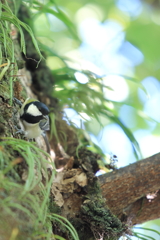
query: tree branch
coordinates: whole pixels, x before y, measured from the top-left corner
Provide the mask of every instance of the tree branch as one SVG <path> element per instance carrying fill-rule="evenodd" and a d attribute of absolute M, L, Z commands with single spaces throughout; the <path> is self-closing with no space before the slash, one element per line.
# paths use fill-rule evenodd
<path fill-rule="evenodd" d="M 125 209 L 125 213 L 126 217 L 132 221 L 132 225 L 143 223 L 150 220 L 155 220 L 153 219 L 159 218 L 160 214 L 160 193 L 157 193 L 157 197 L 154 199 L 150 201 L 145 197 L 143 197 L 132 204 Z"/>
<path fill-rule="evenodd" d="M 159 217 L 160 213 L 160 200 L 159 202 L 160 194 L 151 202 L 147 199 L 146 200 L 146 195 L 149 193 L 155 192 L 160 189 L 160 153 L 157 154 L 143 160 L 139 161 L 128 166 L 112 172 L 107 174 L 105 174 L 99 177 L 100 182 L 103 196 L 106 198 L 106 203 L 113 213 L 120 217 L 121 219 L 125 216 L 128 218 L 132 217 L 132 223 L 141 223 L 145 221 L 154 219 Z"/>

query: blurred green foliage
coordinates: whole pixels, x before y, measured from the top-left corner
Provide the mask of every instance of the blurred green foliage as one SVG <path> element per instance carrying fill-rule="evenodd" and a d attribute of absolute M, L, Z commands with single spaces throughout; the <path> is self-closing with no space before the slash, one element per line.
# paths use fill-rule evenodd
<path fill-rule="evenodd" d="M 55 78 L 55 89 L 52 94 L 58 98 L 62 109 L 65 107 L 72 108 L 81 116 L 85 114 L 87 120 L 85 126 L 88 131 L 95 134 L 106 125 L 113 122 L 119 125 L 128 137 L 132 144 L 134 152 L 137 158 L 140 151 L 138 144 L 133 134 L 133 132 L 141 128 L 144 129 L 149 129 L 149 121 L 153 120 L 143 113 L 143 104 L 138 95 L 138 90 L 140 89 L 145 92 L 147 100 L 147 94 L 141 84 L 141 81 L 146 77 L 151 75 L 158 79 L 160 70 L 159 66 L 160 58 L 159 42 L 160 34 L 159 30 L 160 20 L 159 15 L 160 9 L 142 2 L 142 12 L 136 16 L 131 16 L 129 13 L 121 11 L 116 5 L 117 1 L 109 0 L 95 0 L 90 1 L 84 0 L 79 0 L 75 1 L 71 0 L 66 1 L 62 0 L 57 1 L 51 0 L 36 1 L 32 0 L 22 1 L 29 6 L 32 14 L 30 21 L 34 28 L 35 35 L 38 40 L 40 49 L 44 51 L 47 55 L 46 60 Z M 144 59 L 140 64 L 134 67 L 130 78 L 124 76 L 130 75 L 130 70 L 126 69 L 123 76 L 126 80 L 129 91 L 128 97 L 124 101 L 118 102 L 110 100 L 104 94 L 104 89 L 112 91 L 109 86 L 103 84 L 103 76 L 99 76 L 85 69 L 80 65 L 83 58 L 79 51 L 82 41 L 79 27 L 82 20 L 89 17 L 93 17 L 103 24 L 107 20 L 112 20 L 119 23 L 122 27 L 122 32 L 124 32 L 124 41 L 128 41 L 135 46 L 142 52 Z M 13 23 L 19 30 L 21 37 L 21 48 L 25 54 L 25 42 L 23 36 L 23 28 L 30 32 L 33 41 L 38 51 L 39 49 L 31 30 L 29 27 L 18 20 L 7 6 L 0 4 L 0 6 L 5 12 L 1 10 L 1 18 L 7 22 Z M 123 123 L 119 116 L 121 108 L 125 105 L 134 108 L 134 120 L 136 124 L 132 127 Z M 8 25 L 1 24 L 1 38 L 3 38 L 3 46 L 7 57 L 13 55 L 14 48 L 13 44 L 5 45 L 9 35 Z M 78 82 L 74 74 L 78 72 L 85 75 L 90 80 L 84 84 Z M 19 5 L 20 1 L 14 1 L 15 13 Z M 155 131 L 160 130 L 158 123 Z M 11 90 L 13 80 L 11 77 Z M 33 179 L 33 170 L 32 175 L 30 179 Z M 114 74 L 117 74 L 116 68 Z M 9 60 L 14 62 L 14 59 Z"/>
<path fill-rule="evenodd" d="M 146 130 L 150 128 L 150 122 L 156 123 L 155 129 L 149 130 L 150 133 L 157 134 L 160 130 L 159 124 L 153 119 L 149 117 L 143 112 L 144 106 L 139 96 L 138 92 L 140 88 L 145 93 L 146 101 L 148 96 L 141 84 L 142 80 L 148 76 L 152 76 L 159 79 L 160 69 L 159 65 L 160 59 L 159 41 L 160 37 L 159 24 L 160 26 L 160 9 L 155 7 L 149 3 L 141 2 L 142 6 L 142 10 L 139 15 L 131 16 L 130 14 L 119 9 L 116 4 L 119 1 L 107 0 L 94 0 L 90 1 L 84 0 L 79 0 L 75 1 L 71 0 L 63 1 L 45 0 L 47 1 L 30 1 L 32 14 L 31 22 L 34 22 L 34 27 L 37 39 L 42 50 L 47 52 L 47 63 L 55 77 L 55 90 L 52 94 L 59 99 L 62 109 L 65 107 L 72 108 L 81 115 L 85 113 L 88 118 L 85 124 L 86 130 L 96 135 L 99 130 L 111 122 L 115 122 L 120 126 L 131 141 L 136 157 L 140 150 L 133 133 L 139 129 Z M 103 76 L 98 76 L 82 68 L 80 60 L 84 58 L 79 52 L 79 47 L 81 46 L 82 40 L 79 27 L 82 20 L 89 17 L 93 17 L 103 24 L 107 20 L 112 20 L 119 23 L 122 27 L 122 32 L 124 32 L 124 41 L 128 41 L 141 51 L 144 58 L 142 62 L 133 67 L 132 72 L 128 69 L 124 72 L 124 76 L 131 76 L 131 80 L 125 77 L 129 92 L 128 96 L 125 101 L 119 102 L 111 101 L 104 95 Z M 133 109 L 134 126 L 130 126 L 129 121 L 126 127 L 119 117 L 121 109 L 125 105 Z M 90 80 L 84 84 L 77 81 L 75 74 L 77 71 L 83 74 Z M 117 74 L 116 68 L 114 73 Z M 111 90 L 108 85 L 108 90 Z"/>
<path fill-rule="evenodd" d="M 90 132 L 97 136 L 100 129 L 113 122 L 119 125 L 123 130 L 132 144 L 134 153 L 137 159 L 143 158 L 140 153 L 140 149 L 133 133 L 139 129 L 148 130 L 153 119 L 143 112 L 144 108 L 144 102 L 140 99 L 139 92 L 140 88 L 143 91 L 147 102 L 148 95 L 141 83 L 144 78 L 148 76 L 159 77 L 159 21 L 158 12 L 159 10 L 148 4 L 141 2 L 141 12 L 136 15 L 123 11 L 118 8 L 118 1 L 85 1 L 81 0 L 75 1 L 63 1 L 46 0 L 42 1 L 22 1 L 28 3 L 31 11 L 31 19 L 29 20 L 33 26 L 36 37 L 38 39 L 40 48 L 47 54 L 46 61 L 52 72 L 55 79 L 55 87 L 53 95 L 59 99 L 62 108 L 73 108 L 77 113 L 86 117 L 85 127 L 86 131 Z M 123 43 L 129 42 L 138 49 L 143 57 L 141 62 L 130 67 L 126 67 L 125 71 L 121 75 L 126 81 L 129 93 L 127 98 L 121 102 L 113 101 L 107 98 L 104 88 L 108 88 L 108 90 L 112 91 L 109 86 L 103 86 L 103 76 L 98 76 L 85 67 L 85 61 L 82 65 L 84 58 L 80 50 L 83 40 L 80 30 L 80 26 L 83 20 L 88 18 L 94 18 L 102 24 L 108 21 L 113 21 L 118 23 L 122 28 L 118 34 L 113 38 L 113 43 L 122 32 L 124 35 Z M 132 118 L 134 121 L 134 126 L 130 125 L 128 116 L 130 112 L 124 114 L 125 122 L 121 117 L 120 112 L 124 105 L 128 106 L 128 109 L 135 109 Z M 83 74 L 88 78 L 88 82 L 83 84 L 78 81 L 75 75 L 77 72 Z M 156 132 L 160 130 L 159 124 L 156 124 Z M 114 74 L 118 74 L 116 68 Z"/>

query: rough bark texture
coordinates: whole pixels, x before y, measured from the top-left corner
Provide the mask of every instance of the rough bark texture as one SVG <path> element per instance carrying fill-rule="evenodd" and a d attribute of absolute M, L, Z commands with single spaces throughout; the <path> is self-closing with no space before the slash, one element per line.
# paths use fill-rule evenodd
<path fill-rule="evenodd" d="M 77 158 L 76 150 L 78 144 L 78 138 L 75 131 L 62 119 L 57 99 L 52 96 L 51 88 L 54 84 L 54 78 L 43 60 L 37 69 L 32 59 L 37 59 L 37 55 L 34 48 L 29 35 L 26 34 L 27 50 L 27 58 L 33 58 L 28 61 L 24 56 L 27 68 L 31 71 L 32 79 L 26 77 L 22 83 L 26 91 L 26 96 L 31 96 L 32 90 L 38 97 L 41 101 L 45 102 L 56 115 L 55 126 L 59 140 L 53 135 L 50 141 L 50 144 L 55 153 L 55 160 L 59 166 L 65 166 L 63 172 L 58 173 L 52 184 L 50 194 L 50 213 L 55 213 L 55 209 L 58 208 L 58 213 L 70 220 L 75 227 L 79 234 L 80 239 L 109 239 L 117 239 L 124 233 L 130 233 L 125 224 L 127 223 L 130 226 L 137 223 L 141 223 L 148 220 L 158 218 L 160 213 L 159 192 L 156 198 L 150 202 L 146 199 L 146 194 L 156 192 L 160 187 L 160 153 L 151 157 L 99 177 L 95 177 L 95 173 L 98 169 L 97 161 L 100 157 L 84 148 L 79 149 Z M 19 107 L 9 105 L 9 93 L 6 97 L 6 92 L 1 90 L 0 95 L 0 108 L 1 112 L 0 123 L 0 136 L 10 136 L 15 137 L 16 113 Z M 58 234 L 66 239 L 71 239 L 67 232 L 58 225 L 54 220 L 52 224 L 54 234 Z M 19 82 L 15 83 L 14 94 L 21 99 L 21 87 Z M 30 16 L 26 13 L 26 8 L 22 7 L 19 13 L 24 19 Z M 27 70 L 21 70 L 20 75 L 27 76 Z M 7 80 L 3 82 L 3 86 L 8 84 Z M 14 153 L 11 160 L 18 156 Z M 44 144 L 37 144 L 40 148 Z M 22 227 L 22 236 L 25 230 Z M 15 227 L 20 227 L 19 222 Z M 55 207 L 55 201 L 59 207 Z M 23 169 L 25 164 L 21 164 Z M 65 139 L 63 133 L 65 133 Z"/>
<path fill-rule="evenodd" d="M 67 146 L 66 151 L 67 155 L 64 155 L 57 143 L 57 139 L 53 135 L 50 144 L 56 155 L 56 159 L 57 165 L 63 165 L 69 161 L 73 155 L 74 162 L 71 168 L 65 169 L 61 176 L 59 175 L 53 184 L 52 189 L 52 197 L 59 202 L 61 209 L 61 214 L 71 220 L 81 235 L 81 239 L 85 238 L 84 232 L 94 229 L 102 233 L 104 229 L 98 229 L 98 225 L 89 225 L 96 220 L 88 214 L 89 205 L 86 209 L 86 201 L 91 207 L 95 214 L 93 215 L 99 214 L 98 210 L 93 207 L 94 203 L 98 206 L 100 210 L 106 214 L 106 210 L 104 207 L 104 201 L 99 207 L 97 202 L 102 202 L 102 198 L 100 196 L 100 190 L 102 190 L 102 194 L 106 201 L 106 206 L 125 223 L 131 220 L 131 225 L 159 217 L 158 214 L 151 214 L 147 211 L 144 213 L 142 206 L 142 202 L 145 203 L 143 207 L 152 206 L 156 198 L 153 202 L 149 202 L 145 197 L 147 193 L 156 191 L 159 187 L 159 166 L 157 157 L 153 160 L 148 159 L 138 162 L 127 167 L 112 172 L 99 177 L 101 187 L 96 185 L 97 179 L 93 177 L 94 170 L 93 167 L 93 161 L 91 161 L 93 155 L 82 150 L 82 154 L 79 159 L 76 160 L 76 148 L 78 145 L 78 140 L 75 132 L 67 125 L 65 121 L 61 120 L 61 115 L 58 108 L 55 104 L 56 101 L 52 98 L 49 102 L 51 108 L 54 107 L 54 111 L 57 117 L 56 126 L 60 142 L 63 148 Z M 45 85 L 46 87 L 54 84 L 54 79 L 49 77 L 50 73 L 40 75 L 49 69 L 44 66 L 45 62 L 39 65 L 38 69 L 33 66 L 34 61 L 25 59 L 27 67 L 31 72 L 32 76 L 32 88 L 38 95 L 41 101 L 45 101 L 42 93 L 43 87 L 42 83 L 50 81 L 50 84 Z M 26 36 L 27 40 L 30 44 L 27 48 L 27 56 L 32 59 L 37 58 L 34 48 L 32 46 L 28 36 Z M 24 17 L 27 9 L 21 8 L 20 15 Z M 64 132 L 66 135 L 66 142 L 64 142 L 64 138 L 60 136 L 59 132 Z M 79 171 L 83 181 L 81 183 L 77 182 L 77 178 L 79 175 Z M 50 87 L 49 90 L 45 89 L 45 93 L 49 98 L 49 93 Z M 101 224 L 99 220 L 95 223 Z M 82 213 L 82 209 L 87 211 Z M 83 182 L 87 181 L 87 185 Z M 94 159 L 96 163 L 96 156 Z"/>
<path fill-rule="evenodd" d="M 124 219 L 131 218 L 133 224 L 140 223 L 160 217 L 160 212 L 159 193 L 154 200 L 150 201 L 145 196 L 150 193 L 155 193 L 160 187 L 160 154 L 158 154 L 130 165 L 128 166 L 112 172 L 108 174 L 103 175 L 99 177 L 100 182 L 103 196 L 105 197 L 107 206 L 111 209 L 111 211 L 122 219 L 125 217 Z"/>

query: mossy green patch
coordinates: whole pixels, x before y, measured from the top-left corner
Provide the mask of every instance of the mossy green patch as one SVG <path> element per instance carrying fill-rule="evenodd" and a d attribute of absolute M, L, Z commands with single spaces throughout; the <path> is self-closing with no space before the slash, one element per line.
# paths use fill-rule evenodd
<path fill-rule="evenodd" d="M 90 226 L 90 228 L 93 232 L 95 236 L 96 234 L 98 237 L 98 234 L 108 237 L 109 236 L 113 239 L 118 239 L 122 234 L 124 230 L 124 227 L 120 220 L 115 216 L 113 215 L 109 209 L 105 206 L 103 201 L 99 201 L 99 200 L 94 199 L 92 200 L 86 200 L 82 206 L 81 211 L 82 209 L 82 217 L 86 223 L 87 222 Z"/>

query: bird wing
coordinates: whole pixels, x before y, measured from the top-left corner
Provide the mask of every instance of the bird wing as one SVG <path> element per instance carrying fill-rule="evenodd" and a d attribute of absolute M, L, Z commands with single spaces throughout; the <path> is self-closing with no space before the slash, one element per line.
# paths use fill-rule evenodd
<path fill-rule="evenodd" d="M 40 121 L 39 125 L 41 129 L 41 130 L 46 131 L 50 130 L 49 116 L 48 118 L 48 116 L 44 116 L 46 117 Z"/>

